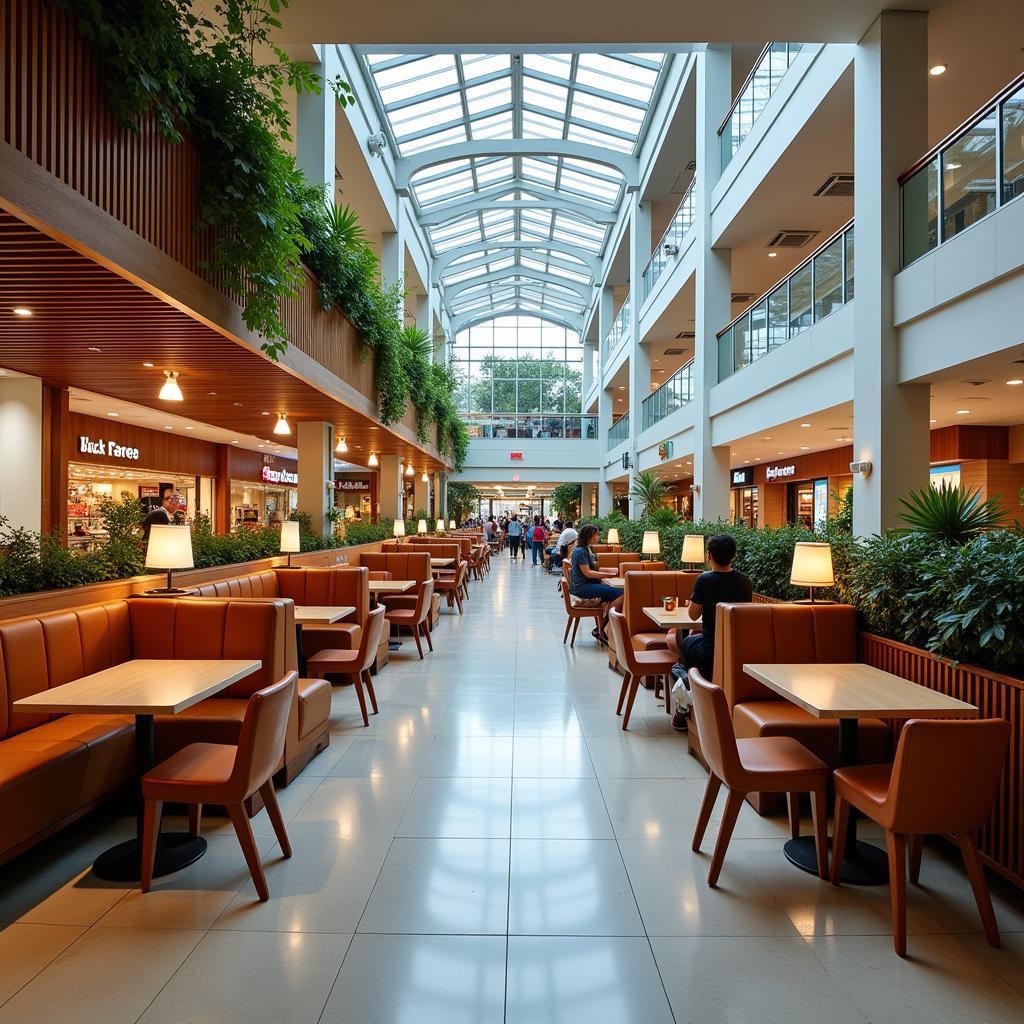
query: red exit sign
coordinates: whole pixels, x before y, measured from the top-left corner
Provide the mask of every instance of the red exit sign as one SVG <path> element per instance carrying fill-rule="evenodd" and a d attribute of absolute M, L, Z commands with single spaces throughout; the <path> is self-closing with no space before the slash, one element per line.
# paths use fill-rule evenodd
<path fill-rule="evenodd" d="M 523 461 L 524 455 L 523 451 L 510 451 L 510 461 Z"/>

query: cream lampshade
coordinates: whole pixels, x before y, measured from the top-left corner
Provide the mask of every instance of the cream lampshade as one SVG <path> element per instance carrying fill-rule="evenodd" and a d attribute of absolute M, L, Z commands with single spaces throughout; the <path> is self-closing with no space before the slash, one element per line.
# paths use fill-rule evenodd
<path fill-rule="evenodd" d="M 643 535 L 641 553 L 647 555 L 657 555 L 661 553 L 660 542 L 660 537 L 658 531 L 645 531 Z"/>
<path fill-rule="evenodd" d="M 445 523 L 443 518 L 438 518 L 436 522 L 436 527 L 435 532 L 440 533 L 445 533 Z"/>
<path fill-rule="evenodd" d="M 457 528 L 456 522 L 454 518 L 449 520 L 449 530 L 456 530 Z"/>
<path fill-rule="evenodd" d="M 796 586 L 806 586 L 810 588 L 810 603 L 815 603 L 814 594 L 814 587 L 832 586 L 834 581 L 831 549 L 829 543 L 805 542 L 795 544 L 790 583 Z"/>
<path fill-rule="evenodd" d="M 612 527 L 607 530 L 607 535 L 606 542 L 609 544 L 619 544 L 620 542 L 619 532 L 617 528 Z"/>
<path fill-rule="evenodd" d="M 403 519 L 399 518 L 394 521 L 393 528 L 393 536 L 396 538 L 405 537 L 405 523 Z"/>
<path fill-rule="evenodd" d="M 194 565 L 190 530 L 189 526 L 161 525 L 152 525 L 146 549 L 145 567 L 167 570 L 167 586 L 148 593 L 180 594 L 188 592 L 173 587 L 172 574 L 174 570 L 190 568 Z"/>
<path fill-rule="evenodd" d="M 301 551 L 299 522 L 294 520 L 288 520 L 281 523 L 280 552 L 288 554 L 287 567 L 291 569 L 291 554 Z"/>
<path fill-rule="evenodd" d="M 681 555 L 681 561 L 684 563 L 694 563 L 703 564 L 705 560 L 705 540 L 703 535 L 695 534 L 689 534 L 684 536 Z"/>
<path fill-rule="evenodd" d="M 419 519 L 417 527 L 417 534 L 424 534 L 424 535 L 428 532 L 427 527 L 427 521 L 424 519 Z"/>

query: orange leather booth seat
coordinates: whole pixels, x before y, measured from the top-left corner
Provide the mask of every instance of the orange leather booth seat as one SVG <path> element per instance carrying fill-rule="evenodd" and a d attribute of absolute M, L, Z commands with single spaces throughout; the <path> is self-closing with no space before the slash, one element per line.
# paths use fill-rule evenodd
<path fill-rule="evenodd" d="M 667 648 L 666 630 L 659 629 L 642 608 L 661 605 L 663 596 L 676 596 L 681 606 L 689 602 L 698 573 L 686 571 L 656 571 L 628 571 L 625 576 L 623 610 L 628 638 L 634 650 L 642 651 Z"/>
<path fill-rule="evenodd" d="M 360 555 L 361 565 L 372 571 L 389 571 L 394 580 L 412 580 L 422 582 L 433 578 L 430 562 L 431 554 L 429 550 L 412 551 L 406 543 L 400 551 L 367 552 Z M 417 600 L 415 589 L 406 594 L 387 595 L 379 602 L 389 608 L 415 608 Z M 439 600 L 432 599 L 431 622 L 436 622 L 439 611 Z"/>
<path fill-rule="evenodd" d="M 289 602 L 142 598 L 0 622 L 0 862 L 8 859 L 82 815 L 132 780 L 135 772 L 134 727 L 132 716 L 79 714 L 61 716 L 14 710 L 14 701 L 134 658 L 180 658 L 249 657 L 262 659 L 261 670 L 190 710 L 197 724 L 202 718 L 201 710 L 220 705 L 218 719 L 234 719 L 230 706 L 294 669 L 294 631 L 288 620 Z M 297 698 L 289 725 L 289 741 L 293 748 L 300 739 L 300 711 Z M 193 741 L 187 728 L 170 738 L 177 746 Z M 158 717 L 157 742 L 167 747 L 169 735 Z M 308 724 L 318 699 L 314 693 L 308 697 L 305 719 Z M 325 717 L 323 746 L 328 742 Z"/>
<path fill-rule="evenodd" d="M 717 611 L 713 682 L 723 688 L 732 713 L 736 737 L 781 736 L 794 737 L 832 768 L 838 767 L 838 721 L 817 718 L 770 690 L 742 670 L 745 663 L 852 663 L 858 661 L 856 610 L 851 605 L 777 604 L 719 604 Z M 886 724 L 875 718 L 860 721 L 859 738 L 859 761 L 865 764 L 885 762 L 890 758 L 890 737 Z"/>
<path fill-rule="evenodd" d="M 622 544 L 595 544 L 591 546 L 591 551 L 595 554 L 621 552 L 622 548 Z M 638 558 L 639 554 L 632 557 Z"/>
<path fill-rule="evenodd" d="M 624 552 L 616 550 L 599 551 L 600 546 L 593 546 L 591 550 L 597 554 L 598 563 L 598 567 L 602 569 L 612 568 L 618 570 L 620 566 L 623 562 L 635 562 L 640 561 L 640 554 L 636 552 Z"/>

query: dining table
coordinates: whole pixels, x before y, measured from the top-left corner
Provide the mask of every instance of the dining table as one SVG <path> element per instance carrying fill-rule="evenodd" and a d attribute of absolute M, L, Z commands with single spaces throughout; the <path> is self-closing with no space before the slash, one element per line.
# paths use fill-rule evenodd
<path fill-rule="evenodd" d="M 136 792 L 136 837 L 118 844 L 100 854 L 93 865 L 93 873 L 100 879 L 118 882 L 140 881 L 143 820 L 142 778 L 155 764 L 154 716 L 178 714 L 258 670 L 263 663 L 257 659 L 133 659 L 14 701 L 14 708 L 56 714 L 132 714 L 135 720 Z M 206 852 L 207 840 L 184 833 L 159 833 L 154 868 L 154 878 L 182 869 L 197 860 Z"/>
<path fill-rule="evenodd" d="M 451 566 L 455 560 L 453 557 L 431 557 L 431 569 L 443 569 Z"/>
<path fill-rule="evenodd" d="M 751 663 L 742 665 L 744 672 L 817 718 L 838 720 L 839 738 L 838 767 L 858 765 L 858 724 L 860 719 L 923 719 L 978 718 L 979 712 L 975 706 L 869 665 L 858 663 L 768 664 Z M 852 807 L 840 878 L 844 882 L 863 885 L 885 884 L 889 881 L 887 851 L 857 839 L 856 809 Z M 788 841 L 784 847 L 785 856 L 797 867 L 814 874 L 818 873 L 814 838 L 802 837 Z"/>
<path fill-rule="evenodd" d="M 370 580 L 369 585 L 372 606 L 376 607 L 378 595 L 386 594 L 402 594 L 412 589 L 418 581 L 410 580 Z M 402 645 L 400 638 L 396 633 L 389 636 L 389 650 L 398 650 Z"/>
<path fill-rule="evenodd" d="M 675 627 L 702 627 L 702 617 L 690 618 L 687 604 L 683 601 L 672 612 L 668 611 L 662 606 L 644 606 L 643 611 L 645 615 L 657 624 L 660 628 L 667 629 Z"/>
<path fill-rule="evenodd" d="M 353 614 L 356 610 L 354 606 L 326 606 L 296 605 L 294 612 L 297 658 L 300 675 L 305 674 L 307 660 L 304 653 L 302 631 L 304 625 L 326 625 L 335 623 Z"/>

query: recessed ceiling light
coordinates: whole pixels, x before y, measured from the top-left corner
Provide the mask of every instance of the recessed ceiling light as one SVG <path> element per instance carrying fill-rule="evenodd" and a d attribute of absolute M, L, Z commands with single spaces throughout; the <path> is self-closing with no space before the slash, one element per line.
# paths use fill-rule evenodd
<path fill-rule="evenodd" d="M 969 409 L 960 409 L 956 410 L 956 415 L 966 415 L 970 414 L 971 410 Z"/>
<path fill-rule="evenodd" d="M 239 402 L 235 402 L 234 401 L 233 406 L 238 407 L 242 407 L 243 403 Z"/>
<path fill-rule="evenodd" d="M 771 251 L 767 254 L 769 258 L 773 258 L 777 257 L 778 253 L 774 251 Z"/>
<path fill-rule="evenodd" d="M 116 412 L 109 412 L 106 414 L 110 417 L 118 417 L 120 413 Z"/>
<path fill-rule="evenodd" d="M 1006 384 L 1013 386 L 1024 384 L 1024 379 L 1015 378 L 1015 379 L 1006 380 Z"/>
<path fill-rule="evenodd" d="M 206 393 L 209 396 L 216 396 L 218 392 L 212 391 L 210 391 Z"/>
<path fill-rule="evenodd" d="M 102 351 L 101 348 L 94 346 L 89 346 L 88 351 L 96 353 L 100 353 Z"/>
<path fill-rule="evenodd" d="M 166 430 L 173 430 L 173 427 L 169 425 L 165 425 L 164 428 Z"/>
<path fill-rule="evenodd" d="M 802 422 L 800 425 L 801 428 L 809 428 L 811 427 L 811 423 L 806 422 Z"/>
<path fill-rule="evenodd" d="M 270 415 L 269 411 L 262 411 L 261 414 L 263 416 L 268 416 Z"/>
<path fill-rule="evenodd" d="M 142 365 L 147 368 L 153 368 L 155 364 L 151 362 L 145 361 Z"/>
<path fill-rule="evenodd" d="M 762 439 L 765 441 L 769 441 L 773 438 L 770 436 L 766 436 Z"/>
<path fill-rule="evenodd" d="M 809 450 L 809 446 L 801 446 L 801 450 L 804 451 L 805 451 Z"/>
<path fill-rule="evenodd" d="M 263 443 L 259 444 L 256 446 L 261 449 L 265 447 L 265 444 L 261 444 Z"/>
<path fill-rule="evenodd" d="M 778 451 L 777 454 L 781 456 L 782 455 L 785 453 L 782 451 Z"/>
<path fill-rule="evenodd" d="M 622 391 L 625 390 L 625 386 L 618 386 L 618 390 Z"/>
<path fill-rule="evenodd" d="M 239 442 L 237 439 L 231 441 L 231 443 L 236 445 L 240 443 Z"/>
<path fill-rule="evenodd" d="M 962 166 L 960 162 L 950 161 L 943 164 L 944 170 L 949 171 L 953 171 L 961 169 Z"/>
<path fill-rule="evenodd" d="M 26 307 L 14 307 L 12 311 L 17 316 L 25 318 L 33 316 L 32 310 Z"/>
<path fill-rule="evenodd" d="M 937 422 L 937 420 L 933 418 L 931 420 L 930 418 L 930 423 L 932 423 L 933 424 Z"/>
<path fill-rule="evenodd" d="M 187 426 L 184 428 L 188 431 L 190 431 L 194 430 L 194 427 L 193 426 Z"/>
<path fill-rule="evenodd" d="M 744 464 L 750 464 L 750 460 L 744 460 Z"/>
<path fill-rule="evenodd" d="M 946 72 L 948 65 L 941 63 L 933 65 L 929 68 L 929 74 L 934 77 L 940 76 Z"/>

